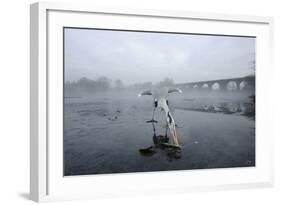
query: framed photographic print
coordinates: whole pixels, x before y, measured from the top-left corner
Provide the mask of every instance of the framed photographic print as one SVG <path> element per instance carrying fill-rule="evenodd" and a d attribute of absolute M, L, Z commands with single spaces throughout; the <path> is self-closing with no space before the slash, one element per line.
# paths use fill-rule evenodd
<path fill-rule="evenodd" d="M 31 5 L 31 148 L 30 156 L 31 166 L 30 198 L 34 201 L 45 201 L 120 196 L 157 193 L 163 193 L 272 186 L 273 180 L 272 146 L 273 140 L 270 122 L 272 115 L 270 108 L 270 78 L 272 74 L 271 60 L 272 34 L 272 19 L 268 17 L 261 17 L 195 13 L 189 12 L 99 8 L 90 5 L 50 3 L 37 3 Z"/>

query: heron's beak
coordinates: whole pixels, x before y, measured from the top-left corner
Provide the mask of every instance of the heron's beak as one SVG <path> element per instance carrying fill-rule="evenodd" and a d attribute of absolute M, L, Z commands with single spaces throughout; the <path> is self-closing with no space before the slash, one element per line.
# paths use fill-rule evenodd
<path fill-rule="evenodd" d="M 179 146 L 178 138 L 177 135 L 176 130 L 177 129 L 173 128 L 172 135 L 174 143 L 178 146 Z"/>

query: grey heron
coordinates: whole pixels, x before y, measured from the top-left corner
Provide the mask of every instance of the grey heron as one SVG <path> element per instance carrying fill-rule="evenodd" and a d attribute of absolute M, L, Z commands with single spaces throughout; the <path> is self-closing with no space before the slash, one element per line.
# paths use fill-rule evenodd
<path fill-rule="evenodd" d="M 152 120 L 147 121 L 147 122 L 156 123 L 158 122 L 154 119 L 154 114 L 156 109 L 159 108 L 160 110 L 165 112 L 166 121 L 166 125 L 169 129 L 171 133 L 173 139 L 174 145 L 178 146 L 179 147 L 180 146 L 179 143 L 176 130 L 175 121 L 170 110 L 169 105 L 167 98 L 170 93 L 182 93 L 182 91 L 180 89 L 176 88 L 154 88 L 156 89 L 148 90 L 143 92 L 138 95 L 139 97 L 147 95 L 152 96 L 153 98 L 154 103 L 153 108 Z"/>

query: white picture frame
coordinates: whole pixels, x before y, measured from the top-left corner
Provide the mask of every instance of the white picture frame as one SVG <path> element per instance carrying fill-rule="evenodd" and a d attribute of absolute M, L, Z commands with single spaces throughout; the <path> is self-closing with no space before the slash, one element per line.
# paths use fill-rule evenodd
<path fill-rule="evenodd" d="M 36 202 L 44 201 L 63 200 L 148 194 L 229 189 L 241 188 L 266 187 L 273 186 L 273 135 L 270 126 L 273 113 L 265 109 L 271 106 L 270 79 L 272 72 L 273 19 L 269 17 L 248 16 L 178 11 L 166 11 L 111 8 L 98 8 L 93 5 L 60 3 L 53 3 L 39 2 L 31 5 L 30 16 L 30 115 L 31 122 L 30 133 L 30 198 Z M 62 26 L 86 27 L 119 28 L 138 30 L 144 29 L 153 31 L 166 30 L 181 32 L 202 33 L 230 35 L 252 35 L 257 36 L 256 64 L 257 68 L 256 77 L 257 106 L 256 129 L 256 155 L 257 165 L 253 168 L 235 168 L 203 170 L 176 171 L 145 173 L 116 174 L 89 176 L 63 177 L 62 168 L 62 119 L 60 114 L 62 107 L 60 96 L 62 96 L 62 71 L 59 71 L 62 64 L 62 40 L 61 31 Z M 153 183 L 148 187 L 147 182 L 153 179 Z M 169 177 L 174 180 L 162 182 Z M 58 67 L 58 73 L 53 69 Z"/>

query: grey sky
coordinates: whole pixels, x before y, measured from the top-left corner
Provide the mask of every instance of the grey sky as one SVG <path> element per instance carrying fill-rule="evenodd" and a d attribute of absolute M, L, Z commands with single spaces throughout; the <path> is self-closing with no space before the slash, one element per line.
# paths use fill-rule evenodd
<path fill-rule="evenodd" d="M 254 73 L 250 67 L 254 57 L 255 49 L 255 38 L 214 36 L 202 35 L 172 34 L 144 32 L 136 32 L 116 31 L 85 29 L 73 29 L 67 28 L 65 31 L 65 80 L 70 81 L 77 80 L 82 77 L 86 77 L 91 79 L 95 79 L 101 76 L 105 76 L 113 80 L 121 79 L 125 84 L 129 84 L 145 82 L 151 82 L 155 83 L 160 81 L 167 77 L 171 78 L 177 83 L 188 82 L 245 76 Z"/>

